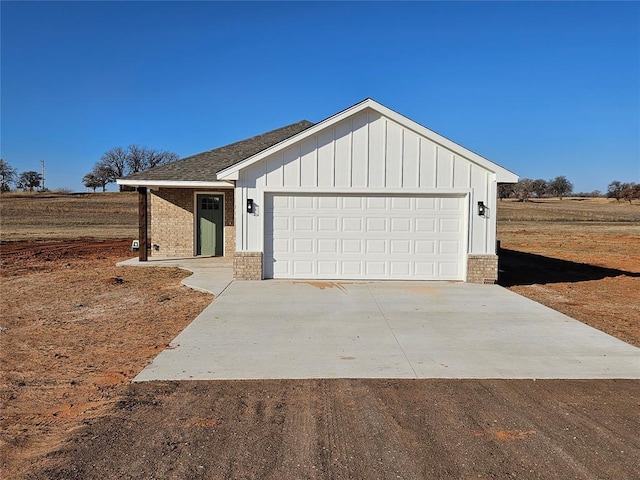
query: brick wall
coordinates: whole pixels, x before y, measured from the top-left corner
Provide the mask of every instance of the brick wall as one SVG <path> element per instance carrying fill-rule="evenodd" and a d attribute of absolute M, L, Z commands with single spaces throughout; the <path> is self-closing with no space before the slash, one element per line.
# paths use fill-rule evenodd
<path fill-rule="evenodd" d="M 235 213 L 234 190 L 230 189 L 231 190 L 225 190 L 225 197 L 224 201 L 225 215 L 224 238 L 224 257 L 233 257 L 235 252 L 236 241 L 235 234 L 235 222 L 234 224 Z"/>
<path fill-rule="evenodd" d="M 493 284 L 497 282 L 498 268 L 498 255 L 482 255 L 470 254 L 468 256 L 467 269 L 467 283 Z"/>
<path fill-rule="evenodd" d="M 194 222 L 194 189 L 188 189 L 160 188 L 151 192 L 151 225 L 150 232 L 151 242 L 159 248 L 152 250 L 152 257 L 190 257 L 195 255 Z M 233 257 L 235 250 L 234 202 L 233 189 L 225 190 L 225 223 L 224 230 L 225 256 Z"/>
<path fill-rule="evenodd" d="M 193 189 L 161 189 L 153 190 L 151 196 L 151 243 L 160 246 L 158 250 L 152 248 L 152 257 L 189 257 L 194 255 L 194 193 Z"/>
<path fill-rule="evenodd" d="M 234 256 L 233 268 L 234 272 L 234 279 L 239 280 L 262 280 L 262 252 L 236 252 Z"/>

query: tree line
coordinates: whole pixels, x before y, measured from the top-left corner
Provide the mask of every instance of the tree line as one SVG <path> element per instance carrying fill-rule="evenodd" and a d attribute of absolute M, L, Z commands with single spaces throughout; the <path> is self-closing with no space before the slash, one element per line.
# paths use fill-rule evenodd
<path fill-rule="evenodd" d="M 517 198 L 522 201 L 528 201 L 532 196 L 541 197 L 557 196 L 561 199 L 565 196 L 570 195 L 573 191 L 573 184 L 564 176 L 559 176 L 547 181 L 543 179 L 532 180 L 534 179 L 524 178 L 515 184 L 500 184 L 498 187 L 498 195 L 500 199 L 509 198 Z"/>
<path fill-rule="evenodd" d="M 119 178 L 135 173 L 178 160 L 179 156 L 175 153 L 166 151 L 162 151 L 147 147 L 133 144 L 125 148 L 121 147 L 115 147 L 105 152 L 99 161 L 95 163 L 92 170 L 83 176 L 82 182 L 88 188 L 92 188 L 94 192 L 98 188 L 102 188 L 102 192 L 106 191 L 106 186 L 110 183 L 114 182 Z"/>
<path fill-rule="evenodd" d="M 538 198 L 549 197 L 558 197 L 561 201 L 564 196 L 573 195 L 573 184 L 564 176 L 559 176 L 549 180 L 524 178 L 515 184 L 498 184 L 498 195 L 501 200 L 507 198 L 516 198 L 521 201 L 525 202 L 534 197 Z M 635 199 L 640 199 L 640 185 L 633 182 L 629 182 L 625 183 L 615 180 L 608 185 L 606 196 L 608 198 L 613 198 L 618 201 L 622 199 L 629 201 L 630 203 Z M 581 193 L 576 195 L 583 196 L 602 197 L 606 195 L 597 190 L 588 194 Z"/>
<path fill-rule="evenodd" d="M 11 185 L 15 185 L 17 189 L 25 191 L 32 191 L 35 189 L 40 187 L 42 180 L 42 175 L 35 171 L 26 171 L 18 174 L 17 170 L 8 163 L 4 159 L 0 159 L 0 192 L 6 192 L 11 190 Z"/>

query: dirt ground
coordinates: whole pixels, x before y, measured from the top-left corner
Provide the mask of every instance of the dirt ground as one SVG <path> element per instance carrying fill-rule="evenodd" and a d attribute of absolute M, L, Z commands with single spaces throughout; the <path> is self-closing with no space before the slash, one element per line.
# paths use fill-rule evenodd
<path fill-rule="evenodd" d="M 0 478 L 58 479 L 125 478 L 297 479 L 302 478 L 639 478 L 638 402 L 640 382 L 613 380 L 585 381 L 424 380 L 416 381 L 329 380 L 311 381 L 162 382 L 130 384 L 130 380 L 162 350 L 213 298 L 179 285 L 187 273 L 176 269 L 116 267 L 115 262 L 130 257 L 130 240 L 81 239 L 60 241 L 20 241 L 22 222 L 16 214 L 16 229 L 5 214 L 9 209 L 3 204 L 0 286 L 1 317 L 0 324 Z M 611 204 L 557 203 L 550 202 L 527 205 L 506 203 L 498 210 L 502 284 L 633 344 L 640 346 L 640 207 Z M 79 222 L 72 212 L 50 229 L 57 234 Z M 109 220 L 136 232 L 128 223 L 129 209 L 123 207 L 120 218 Z M 74 197 L 77 212 L 85 209 Z"/>
<path fill-rule="evenodd" d="M 179 269 L 154 268 L 146 269 L 116 267 L 115 262 L 130 257 L 129 241 L 106 241 L 79 240 L 62 242 L 21 242 L 1 245 L 0 291 L 2 299 L 2 319 L 0 323 L 0 399 L 2 406 L 0 418 L 0 455 L 2 466 L 0 478 L 19 478 L 34 468 L 37 459 L 60 447 L 72 431 L 103 415 L 118 402 L 129 381 L 210 303 L 213 297 L 181 287 L 180 280 L 189 274 Z"/>
<path fill-rule="evenodd" d="M 498 237 L 501 243 L 499 283 L 507 288 L 550 307 L 634 345 L 640 347 L 640 205 L 611 201 L 607 199 L 571 200 L 544 199 L 524 205 L 512 202 L 500 202 L 498 214 Z"/>

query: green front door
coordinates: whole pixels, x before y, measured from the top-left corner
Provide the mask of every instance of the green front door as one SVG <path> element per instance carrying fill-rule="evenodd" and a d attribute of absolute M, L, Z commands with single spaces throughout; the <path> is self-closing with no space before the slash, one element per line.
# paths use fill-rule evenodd
<path fill-rule="evenodd" d="M 223 195 L 205 195 L 197 195 L 197 255 L 216 256 L 223 256 Z"/>

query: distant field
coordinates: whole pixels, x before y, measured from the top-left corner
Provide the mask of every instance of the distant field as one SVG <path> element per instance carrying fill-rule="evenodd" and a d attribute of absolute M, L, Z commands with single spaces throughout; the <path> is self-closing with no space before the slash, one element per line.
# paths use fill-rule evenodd
<path fill-rule="evenodd" d="M 56 240 L 82 238 L 103 239 L 137 238 L 137 198 L 135 192 L 110 192 L 106 193 L 47 194 L 33 193 L 7 193 L 0 195 L 0 229 L 2 242 L 25 240 Z"/>
<path fill-rule="evenodd" d="M 555 198 L 536 199 L 526 202 L 521 202 L 509 199 L 498 201 L 498 223 L 514 221 L 552 222 L 560 221 L 567 222 L 640 222 L 640 202 L 629 203 L 629 202 L 603 198 L 566 198 L 562 200 Z"/>
<path fill-rule="evenodd" d="M 638 255 L 638 244 L 640 237 L 640 204 L 597 198 L 579 199 L 567 198 L 560 201 L 556 199 L 542 199 L 524 203 L 510 200 L 498 201 L 498 237 L 503 247 L 551 257 L 568 259 L 602 266 L 606 265 L 622 268 Z"/>

